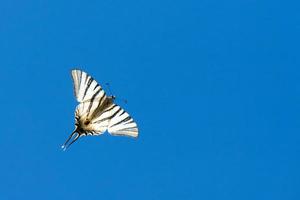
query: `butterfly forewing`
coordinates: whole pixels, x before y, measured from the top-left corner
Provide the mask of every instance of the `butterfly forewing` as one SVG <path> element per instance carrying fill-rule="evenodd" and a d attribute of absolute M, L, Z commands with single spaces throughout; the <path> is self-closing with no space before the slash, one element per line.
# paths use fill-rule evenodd
<path fill-rule="evenodd" d="M 78 102 L 93 101 L 98 99 L 98 101 L 103 102 L 106 97 L 106 95 L 103 89 L 102 88 L 91 76 L 84 72 L 80 70 L 72 70 L 72 75 L 74 86 L 74 90 L 75 96 Z"/>
<path fill-rule="evenodd" d="M 119 106 L 115 105 L 115 109 L 111 111 L 111 119 L 108 126 L 108 132 L 113 135 L 120 135 L 133 137 L 137 137 L 138 135 L 138 130 L 136 122 L 133 119 L 126 111 Z"/>

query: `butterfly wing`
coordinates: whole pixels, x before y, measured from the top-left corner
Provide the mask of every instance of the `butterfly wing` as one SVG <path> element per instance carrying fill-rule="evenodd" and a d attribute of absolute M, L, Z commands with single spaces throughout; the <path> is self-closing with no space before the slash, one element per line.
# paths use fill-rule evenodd
<path fill-rule="evenodd" d="M 86 101 L 90 101 L 92 102 L 96 100 L 100 102 L 101 103 L 105 101 L 106 97 L 106 95 L 104 91 L 100 85 L 89 75 L 85 72 L 80 70 L 74 69 L 71 73 L 74 85 L 74 93 L 77 100 L 77 101 L 81 103 Z"/>
<path fill-rule="evenodd" d="M 130 115 L 123 109 L 119 106 L 115 104 L 113 104 L 113 109 L 111 110 L 110 119 L 108 126 L 108 132 L 113 135 L 128 136 L 133 137 L 137 137 L 138 135 L 138 128 L 136 123 Z"/>
<path fill-rule="evenodd" d="M 79 104 L 76 109 L 75 114 L 76 121 L 80 126 L 82 128 L 82 132 L 86 134 L 87 135 L 91 134 L 94 135 L 98 135 L 104 133 L 107 129 L 112 116 L 112 114 L 116 109 L 116 105 L 111 103 L 107 106 L 101 111 L 98 110 L 100 103 L 101 102 L 95 101 L 92 102 L 88 101 Z M 86 120 L 90 121 L 88 125 L 83 124 Z"/>
<path fill-rule="evenodd" d="M 75 121 L 76 119 L 75 125 L 75 129 L 71 134 L 62 147 L 65 150 L 76 141 L 77 141 L 79 137 L 89 135 L 99 135 L 104 133 L 107 129 L 109 123 L 110 115 L 108 112 L 101 114 L 101 109 L 100 111 L 101 106 L 101 102 L 97 101 L 86 101 L 81 103 L 76 107 L 75 114 Z M 96 122 L 98 123 L 93 123 Z"/>

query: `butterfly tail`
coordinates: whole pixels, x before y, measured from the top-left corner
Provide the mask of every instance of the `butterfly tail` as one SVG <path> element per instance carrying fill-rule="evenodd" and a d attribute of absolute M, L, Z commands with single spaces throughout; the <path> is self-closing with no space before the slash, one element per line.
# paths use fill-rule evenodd
<path fill-rule="evenodd" d="M 77 132 L 77 130 L 74 130 L 63 145 L 61 147 L 64 151 L 76 141 L 79 137 L 80 136 Z M 71 142 L 68 141 L 72 140 L 71 141 Z"/>

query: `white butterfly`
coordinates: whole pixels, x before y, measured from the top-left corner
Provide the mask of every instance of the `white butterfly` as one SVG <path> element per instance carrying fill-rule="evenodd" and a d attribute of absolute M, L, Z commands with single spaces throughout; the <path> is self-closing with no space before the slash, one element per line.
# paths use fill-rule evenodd
<path fill-rule="evenodd" d="M 75 115 L 75 129 L 69 137 L 62 147 L 65 150 L 72 144 L 81 136 L 94 135 L 98 135 L 102 134 L 106 131 L 113 135 L 121 135 L 125 136 L 138 137 L 138 129 L 137 125 L 127 112 L 123 110 L 120 106 L 114 104 L 115 96 L 106 96 L 106 94 L 100 85 L 90 76 L 85 72 L 76 69 L 72 71 L 72 75 L 74 86 L 74 90 L 75 96 L 79 104 L 76 108 Z M 69 144 L 69 142 L 72 138 L 72 140 Z"/>

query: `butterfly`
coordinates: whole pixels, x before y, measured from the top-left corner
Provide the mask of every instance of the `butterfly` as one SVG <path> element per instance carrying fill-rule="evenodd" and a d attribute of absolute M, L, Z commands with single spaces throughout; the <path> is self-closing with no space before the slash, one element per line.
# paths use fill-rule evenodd
<path fill-rule="evenodd" d="M 105 92 L 102 88 L 92 77 L 82 70 L 75 69 L 71 71 L 74 87 L 74 94 L 76 99 L 79 103 L 76 108 L 75 113 L 75 129 L 61 147 L 65 150 L 76 141 L 77 141 L 79 137 L 90 135 L 100 135 L 107 131 L 109 134 L 114 135 L 137 137 L 138 135 L 138 128 L 136 123 L 128 113 L 118 105 L 114 103 L 115 97 L 113 96 L 107 96 Z"/>

